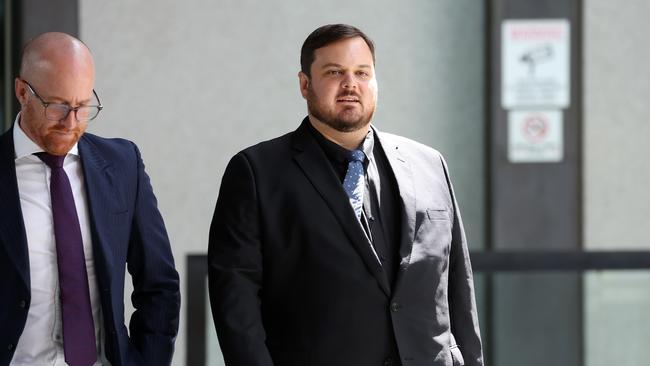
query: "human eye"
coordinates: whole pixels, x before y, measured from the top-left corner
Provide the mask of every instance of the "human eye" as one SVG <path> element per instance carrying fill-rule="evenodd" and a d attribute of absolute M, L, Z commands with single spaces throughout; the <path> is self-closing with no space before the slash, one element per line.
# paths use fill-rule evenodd
<path fill-rule="evenodd" d="M 51 109 L 54 113 L 61 114 L 67 114 L 71 108 L 70 106 L 66 104 L 56 103 L 52 103 L 48 105 L 48 109 Z"/>
<path fill-rule="evenodd" d="M 364 70 L 360 70 L 356 72 L 356 75 L 362 78 L 368 78 L 370 77 L 370 73 L 368 71 Z"/>
<path fill-rule="evenodd" d="M 65 104 L 55 103 L 50 103 L 45 110 L 47 118 L 53 120 L 59 120 L 65 118 L 68 114 L 70 110 L 69 106 Z"/>
<path fill-rule="evenodd" d="M 326 70 L 326 75 L 335 76 L 343 75 L 342 74 L 343 72 L 341 70 L 337 69 L 328 69 L 330 70 Z"/>

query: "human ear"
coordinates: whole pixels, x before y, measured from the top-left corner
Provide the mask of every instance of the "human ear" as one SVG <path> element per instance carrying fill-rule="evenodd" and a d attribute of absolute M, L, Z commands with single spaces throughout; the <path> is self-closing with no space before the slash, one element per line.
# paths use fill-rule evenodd
<path fill-rule="evenodd" d="M 308 94 L 308 90 L 310 86 L 310 81 L 309 76 L 307 76 L 304 72 L 300 71 L 298 74 L 301 94 L 306 100 Z"/>

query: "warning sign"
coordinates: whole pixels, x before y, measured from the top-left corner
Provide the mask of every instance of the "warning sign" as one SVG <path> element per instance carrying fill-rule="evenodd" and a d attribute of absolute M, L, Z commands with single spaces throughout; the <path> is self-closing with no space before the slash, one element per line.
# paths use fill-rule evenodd
<path fill-rule="evenodd" d="M 538 20 L 505 20 L 502 24 L 502 104 L 504 109 L 539 107 L 564 108 L 569 106 L 570 87 L 569 62 L 570 25 L 567 19 L 556 19 Z"/>
<path fill-rule="evenodd" d="M 508 161 L 515 163 L 527 163 L 558 162 L 563 160 L 563 126 L 562 113 L 560 110 L 542 111 L 521 111 L 517 110 L 508 112 Z"/>

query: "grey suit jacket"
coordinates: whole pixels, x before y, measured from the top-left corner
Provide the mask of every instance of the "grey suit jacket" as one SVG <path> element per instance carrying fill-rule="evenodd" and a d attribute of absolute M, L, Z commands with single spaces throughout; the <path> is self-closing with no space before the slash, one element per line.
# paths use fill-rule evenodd
<path fill-rule="evenodd" d="M 233 157 L 224 175 L 211 227 L 208 258 L 211 307 L 222 351 L 227 365 L 253 366 L 258 365 L 404 365 L 423 366 L 482 365 L 483 361 L 469 255 L 461 220 L 444 160 L 437 151 L 405 138 L 380 132 L 376 135 L 387 156 L 396 179 L 402 204 L 402 239 L 399 253 L 401 261 L 395 285 L 391 287 L 350 207 L 348 199 L 326 157 L 307 128 L 306 119 L 297 130 L 284 136 L 247 148 Z"/>

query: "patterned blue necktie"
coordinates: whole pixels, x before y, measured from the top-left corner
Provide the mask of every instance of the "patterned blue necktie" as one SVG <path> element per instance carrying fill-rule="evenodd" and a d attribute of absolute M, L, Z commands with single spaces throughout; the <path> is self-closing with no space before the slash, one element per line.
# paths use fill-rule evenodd
<path fill-rule="evenodd" d="M 81 232 L 70 182 L 63 168 L 64 156 L 56 156 L 45 153 L 36 154 L 51 170 L 51 178 L 50 185 L 54 232 L 56 246 L 63 328 L 63 342 L 65 361 L 69 366 L 89 366 L 94 364 L 97 359 L 95 333 L 90 300 L 89 289 Z"/>
<path fill-rule="evenodd" d="M 343 183 L 343 187 L 349 198 L 352 207 L 358 220 L 360 220 L 363 205 L 364 181 L 364 167 L 363 163 L 365 158 L 364 152 L 360 150 L 354 150 L 349 152 L 348 158 L 349 162 L 347 171 Z"/>

